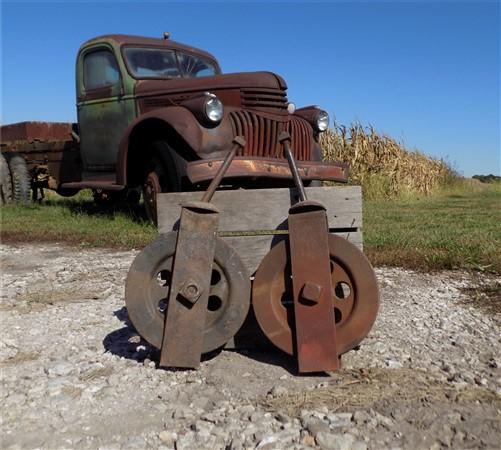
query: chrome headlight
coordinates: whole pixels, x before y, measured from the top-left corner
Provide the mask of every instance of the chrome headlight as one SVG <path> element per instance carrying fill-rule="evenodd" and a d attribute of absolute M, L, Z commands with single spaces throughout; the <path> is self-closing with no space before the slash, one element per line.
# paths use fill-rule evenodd
<path fill-rule="evenodd" d="M 223 117 L 224 108 L 222 102 L 218 99 L 216 95 L 209 93 L 206 96 L 204 111 L 207 118 L 210 122 L 216 123 L 220 122 Z"/>
<path fill-rule="evenodd" d="M 315 124 L 317 131 L 321 132 L 326 131 L 329 125 L 329 117 L 328 113 L 322 110 L 320 111 L 319 111 L 316 117 Z"/>

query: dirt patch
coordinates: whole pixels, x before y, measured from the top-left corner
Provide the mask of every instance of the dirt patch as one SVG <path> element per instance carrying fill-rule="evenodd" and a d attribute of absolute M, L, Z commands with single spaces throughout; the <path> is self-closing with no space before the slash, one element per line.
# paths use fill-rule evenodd
<path fill-rule="evenodd" d="M 33 352 L 24 352 L 20 351 L 22 352 L 18 352 L 13 356 L 8 358 L 2 361 L 0 361 L 0 367 L 5 366 L 22 364 L 23 363 L 34 361 L 38 359 L 39 355 Z"/>
<path fill-rule="evenodd" d="M 471 285 L 461 290 L 465 295 L 464 302 L 483 309 L 488 313 L 495 314 L 501 314 L 501 280 L 489 280 L 482 282 L 482 280 L 478 280 Z"/>
<path fill-rule="evenodd" d="M 263 400 L 263 405 L 267 410 L 284 413 L 293 416 L 297 416 L 305 409 L 315 409 L 322 406 L 326 406 L 334 412 L 340 410 L 354 411 L 371 408 L 382 413 L 388 413 L 386 406 L 389 401 L 399 404 L 415 402 L 422 403 L 453 403 L 464 404 L 477 402 L 493 404 L 491 406 L 501 408 L 501 398 L 489 389 L 465 385 L 459 388 L 423 371 L 407 369 L 374 369 L 343 370 L 331 375 L 331 379 L 319 387 L 309 390 L 303 390 L 279 396 L 275 398 Z"/>

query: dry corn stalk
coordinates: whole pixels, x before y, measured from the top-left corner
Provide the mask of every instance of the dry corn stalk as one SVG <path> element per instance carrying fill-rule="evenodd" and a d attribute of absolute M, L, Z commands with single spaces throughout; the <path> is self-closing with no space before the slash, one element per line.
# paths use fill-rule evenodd
<path fill-rule="evenodd" d="M 334 127 L 322 134 L 321 143 L 325 153 L 325 159 L 345 162 L 350 164 L 351 183 L 362 185 L 365 196 L 369 198 L 396 197 L 405 194 L 428 194 L 440 187 L 447 185 L 457 176 L 447 163 L 442 160 L 430 157 L 418 151 L 409 151 L 405 146 L 389 136 L 379 134 L 372 126 L 366 127 L 356 122 L 347 127 L 334 123 Z"/>

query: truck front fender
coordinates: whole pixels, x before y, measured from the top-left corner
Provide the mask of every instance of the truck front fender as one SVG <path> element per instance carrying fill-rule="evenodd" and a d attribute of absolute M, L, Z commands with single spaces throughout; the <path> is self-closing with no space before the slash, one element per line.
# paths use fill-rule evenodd
<path fill-rule="evenodd" d="M 169 127 L 179 134 L 186 143 L 196 152 L 202 146 L 203 133 L 200 125 L 193 115 L 188 109 L 178 106 L 173 106 L 167 108 L 157 109 L 149 112 L 138 117 L 129 124 L 120 142 L 117 160 L 117 172 L 116 174 L 117 184 L 123 185 L 127 185 L 127 164 L 131 138 L 136 130 L 147 122 L 151 123 L 154 121 L 161 123 Z"/>

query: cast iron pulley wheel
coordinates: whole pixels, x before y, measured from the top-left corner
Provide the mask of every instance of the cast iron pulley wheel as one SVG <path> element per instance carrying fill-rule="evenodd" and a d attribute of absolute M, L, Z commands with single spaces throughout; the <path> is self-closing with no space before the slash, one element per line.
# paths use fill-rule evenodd
<path fill-rule="evenodd" d="M 12 196 L 14 202 L 25 203 L 30 201 L 31 181 L 26 162 L 22 155 L 17 154 L 13 154 L 9 156 L 8 162 L 12 178 Z"/>
<path fill-rule="evenodd" d="M 126 282 L 125 299 L 129 317 L 136 330 L 144 339 L 157 348 L 161 347 L 163 337 L 165 314 L 168 310 L 168 299 L 172 268 L 177 238 L 176 231 L 160 235 L 137 255 L 129 271 Z M 247 315 L 250 303 L 250 281 L 243 263 L 235 250 L 220 238 L 216 238 L 215 254 L 212 272 L 204 335 L 203 353 L 207 353 L 224 345 L 235 335 L 242 325 Z"/>
<path fill-rule="evenodd" d="M 9 167 L 4 155 L 0 153 L 0 204 L 9 203 L 12 199 L 12 179 Z"/>
<path fill-rule="evenodd" d="M 336 324 L 337 353 L 342 354 L 357 346 L 369 332 L 376 318 L 379 305 L 379 295 L 376 277 L 371 265 L 363 253 L 347 240 L 335 235 L 329 235 L 330 263 L 333 289 L 332 296 L 333 312 Z M 294 316 L 291 272 L 288 257 L 288 243 L 285 239 L 273 247 L 260 264 L 253 284 L 252 303 L 257 320 L 264 333 L 275 345 L 285 352 L 292 355 L 294 350 Z"/>

